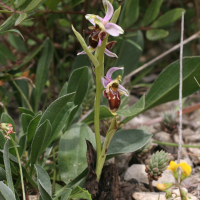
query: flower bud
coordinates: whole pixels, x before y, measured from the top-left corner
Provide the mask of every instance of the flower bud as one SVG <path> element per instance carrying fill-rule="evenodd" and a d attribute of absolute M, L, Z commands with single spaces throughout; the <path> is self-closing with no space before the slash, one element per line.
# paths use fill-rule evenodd
<path fill-rule="evenodd" d="M 168 189 L 174 185 L 173 183 L 166 182 L 164 183 L 157 183 L 156 185 L 157 189 L 162 190 L 160 191 L 164 191 Z"/>

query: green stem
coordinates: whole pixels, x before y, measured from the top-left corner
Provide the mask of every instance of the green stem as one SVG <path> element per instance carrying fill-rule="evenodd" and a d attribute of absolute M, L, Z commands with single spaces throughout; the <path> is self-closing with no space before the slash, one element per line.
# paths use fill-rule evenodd
<path fill-rule="evenodd" d="M 106 135 L 102 150 L 101 154 L 99 158 L 98 164 L 96 168 L 97 181 L 98 180 L 99 182 L 101 175 L 102 171 L 105 161 L 108 148 L 112 138 L 113 138 L 114 135 L 117 129 L 117 125 L 118 127 L 116 120 L 116 116 L 114 116 L 114 117 L 111 124 L 109 129 Z"/>
<path fill-rule="evenodd" d="M 31 105 L 30 106 L 29 102 L 24 94 L 16 83 L 15 81 L 12 81 L 15 86 L 20 93 L 22 97 L 26 103 L 29 109 L 29 110 L 33 111 Z"/>
<path fill-rule="evenodd" d="M 101 88 L 101 76 L 102 70 L 104 66 L 104 54 L 107 41 L 107 38 L 105 38 L 104 41 L 102 41 L 98 56 L 99 66 L 95 68 L 96 78 L 96 91 L 95 106 L 94 121 L 95 135 L 96 141 L 97 153 L 97 157 L 96 166 L 98 166 L 98 161 L 101 154 L 101 142 L 100 135 L 99 124 L 100 106 Z"/>
<path fill-rule="evenodd" d="M 178 147 L 179 145 L 175 143 L 170 143 L 157 141 L 153 141 L 153 143 L 154 143 L 167 146 L 171 146 Z M 183 144 L 182 147 L 189 148 L 200 148 L 200 146 L 196 145 L 187 145 Z"/>
<path fill-rule="evenodd" d="M 16 153 L 19 165 L 20 173 L 21 180 L 22 186 L 23 200 L 26 200 L 25 191 L 24 185 L 23 176 L 22 170 L 21 163 L 19 155 L 17 148 L 15 144 L 15 142 L 12 137 L 10 137 L 14 146 Z"/>

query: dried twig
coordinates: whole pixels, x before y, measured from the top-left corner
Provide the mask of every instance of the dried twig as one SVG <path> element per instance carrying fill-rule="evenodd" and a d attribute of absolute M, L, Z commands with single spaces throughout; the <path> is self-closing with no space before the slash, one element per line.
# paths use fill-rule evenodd
<path fill-rule="evenodd" d="M 167 55 L 172 52 L 180 48 L 181 43 L 180 43 L 176 45 L 167 51 L 158 56 L 152 60 L 148 62 L 132 72 L 126 76 L 124 78 L 122 85 L 125 85 L 129 83 L 132 76 L 136 74 L 146 68 L 150 66 L 154 63 Z M 199 31 L 187 39 L 183 41 L 183 45 L 184 45 L 195 39 L 199 38 L 200 36 L 200 31 Z"/>

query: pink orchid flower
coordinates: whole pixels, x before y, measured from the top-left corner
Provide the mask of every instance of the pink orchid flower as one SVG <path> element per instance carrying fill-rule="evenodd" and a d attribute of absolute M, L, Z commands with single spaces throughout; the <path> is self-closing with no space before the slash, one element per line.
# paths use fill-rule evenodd
<path fill-rule="evenodd" d="M 108 99 L 109 107 L 110 110 L 113 115 L 116 115 L 116 111 L 117 111 L 120 105 L 121 101 L 121 95 L 129 96 L 129 92 L 121 85 L 119 84 L 119 80 L 121 80 L 121 76 L 119 76 L 115 79 L 114 80 L 111 78 L 113 73 L 118 70 L 123 70 L 123 66 L 122 68 L 115 67 L 111 67 L 106 74 L 105 78 L 101 77 L 101 82 L 105 89 L 103 92 L 104 97 L 107 99 Z"/>
<path fill-rule="evenodd" d="M 119 36 L 119 35 L 124 33 L 124 30 L 119 26 L 113 23 L 109 22 L 109 21 L 113 15 L 114 11 L 112 4 L 108 1 L 104 1 L 106 2 L 103 4 L 107 5 L 107 9 L 106 16 L 103 18 L 102 18 L 99 16 L 91 14 L 87 14 L 86 17 L 90 22 L 91 23 L 95 26 L 96 25 L 98 25 L 102 32 L 103 31 L 104 31 L 111 35 L 115 37 Z"/>

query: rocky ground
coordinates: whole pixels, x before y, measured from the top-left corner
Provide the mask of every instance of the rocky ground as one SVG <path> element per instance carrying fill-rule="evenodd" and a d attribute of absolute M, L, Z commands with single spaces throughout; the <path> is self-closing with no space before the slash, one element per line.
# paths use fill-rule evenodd
<path fill-rule="evenodd" d="M 155 186 L 157 182 L 161 183 L 168 182 L 176 182 L 169 170 L 164 171 L 162 177 L 157 181 L 153 181 L 153 185 L 156 192 L 152 193 L 149 189 L 149 184 L 147 174 L 145 171 L 145 157 L 143 160 L 134 153 L 128 153 L 128 154 L 117 156 L 113 161 L 117 167 L 119 173 L 120 181 L 126 183 L 130 183 L 134 185 L 132 198 L 136 200 L 165 200 L 165 194 L 157 190 Z M 126 129 L 137 128 L 143 125 L 148 125 L 150 131 L 153 135 L 152 140 L 153 142 L 154 140 L 163 142 L 178 143 L 178 130 L 175 130 L 174 137 L 170 134 L 162 130 L 160 124 L 162 113 L 171 110 L 175 110 L 179 105 L 178 101 L 174 101 L 156 107 L 136 117 L 127 123 L 123 128 Z M 182 144 L 194 145 L 195 146 L 200 145 L 200 110 L 198 107 L 200 100 L 199 94 L 195 94 L 190 97 L 187 100 L 184 104 L 185 105 L 184 109 L 186 113 L 183 116 L 183 137 Z M 182 160 L 188 163 L 192 168 L 192 175 L 188 178 L 183 181 L 183 186 L 189 193 L 190 199 L 200 199 L 200 148 L 182 148 Z M 156 152 L 158 150 L 163 150 L 171 154 L 171 159 L 176 161 L 177 157 L 177 147 L 168 146 L 152 143 L 152 147 L 150 152 L 148 153 L 149 155 Z M 136 97 L 132 96 L 129 102 L 131 106 L 134 103 L 138 100 Z M 174 192 L 178 194 L 178 189 Z M 176 118 L 178 124 L 178 115 Z M 181 198 L 175 198 L 177 200 Z M 187 106 L 187 101 L 189 103 Z"/>

